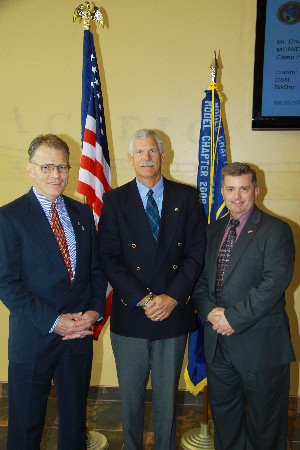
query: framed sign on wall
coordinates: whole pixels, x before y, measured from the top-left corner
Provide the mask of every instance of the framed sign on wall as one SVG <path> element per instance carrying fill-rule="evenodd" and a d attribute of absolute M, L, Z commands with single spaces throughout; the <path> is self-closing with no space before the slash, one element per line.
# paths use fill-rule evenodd
<path fill-rule="evenodd" d="M 257 10 L 255 56 L 252 119 L 252 130 L 273 130 L 278 129 L 285 130 L 300 129 L 300 1 L 270 0 L 257 0 Z"/>

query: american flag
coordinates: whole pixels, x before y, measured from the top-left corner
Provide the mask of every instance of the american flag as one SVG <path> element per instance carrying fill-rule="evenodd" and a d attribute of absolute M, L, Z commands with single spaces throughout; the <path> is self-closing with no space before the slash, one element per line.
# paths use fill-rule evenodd
<path fill-rule="evenodd" d="M 79 173 L 77 191 L 86 197 L 88 205 L 92 208 L 97 227 L 101 213 L 103 194 L 112 189 L 111 184 L 111 173 L 104 112 L 102 91 L 93 35 L 89 30 L 84 30 L 82 85 L 81 121 L 82 141 L 82 152 Z M 94 339 L 97 340 L 102 329 L 110 314 L 111 307 L 112 291 L 110 285 L 107 292 L 107 298 L 104 317 L 102 322 L 94 326 Z"/>

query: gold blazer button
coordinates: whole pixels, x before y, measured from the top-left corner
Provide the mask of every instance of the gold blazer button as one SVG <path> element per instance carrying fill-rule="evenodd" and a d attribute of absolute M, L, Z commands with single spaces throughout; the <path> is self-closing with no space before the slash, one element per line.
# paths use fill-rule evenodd
<path fill-rule="evenodd" d="M 131 247 L 135 249 L 137 247 L 136 244 L 132 243 L 131 246 Z"/>
<path fill-rule="evenodd" d="M 140 271 L 141 269 L 138 265 L 136 268 L 137 271 Z"/>
<path fill-rule="evenodd" d="M 172 267 L 175 271 L 178 267 L 175 263 Z"/>

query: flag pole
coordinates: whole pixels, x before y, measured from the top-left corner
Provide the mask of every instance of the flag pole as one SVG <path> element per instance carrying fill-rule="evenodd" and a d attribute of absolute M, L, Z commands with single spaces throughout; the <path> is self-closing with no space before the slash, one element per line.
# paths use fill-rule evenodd
<path fill-rule="evenodd" d="M 181 445 L 184 450 L 197 450 L 214 449 L 214 445 L 213 438 L 210 432 L 209 419 L 209 415 L 208 413 L 209 409 L 208 394 L 207 383 L 203 389 L 203 416 L 200 424 L 200 428 L 196 428 L 189 430 L 182 436 Z M 218 65 L 215 50 L 214 52 L 214 57 L 210 66 L 211 70 L 212 105 L 212 124 L 214 124 L 214 92 L 216 84 Z M 211 149 L 211 159 L 215 146 L 214 128 L 212 125 L 211 130 L 211 137 L 210 141 Z M 208 202 L 208 223 L 210 223 L 211 209 L 211 201 Z M 212 191 L 213 181 L 211 178 L 210 183 L 210 188 L 209 197 L 212 198 Z M 209 164 L 211 168 L 214 166 L 212 159 Z M 213 175 L 213 171 L 211 169 L 211 174 Z"/>
<path fill-rule="evenodd" d="M 96 21 L 103 29 L 104 24 L 103 20 L 103 16 L 100 10 L 96 5 L 91 12 L 90 2 L 86 1 L 85 6 L 82 4 L 78 5 L 73 14 L 73 23 L 78 19 L 83 19 L 84 30 L 89 30 L 91 20 Z M 109 445 L 107 438 L 103 434 L 96 431 L 89 431 L 87 426 L 87 433 L 86 440 L 87 450 L 103 450 L 107 449 Z M 85 205 L 87 202 L 87 196 L 84 196 L 83 198 Z"/>

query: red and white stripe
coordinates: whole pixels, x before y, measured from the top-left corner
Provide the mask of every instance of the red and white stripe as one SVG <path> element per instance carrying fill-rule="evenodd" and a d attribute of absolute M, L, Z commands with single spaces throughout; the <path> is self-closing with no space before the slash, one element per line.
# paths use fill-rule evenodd
<path fill-rule="evenodd" d="M 96 122 L 95 118 L 88 115 L 86 120 L 86 124 L 83 141 L 78 182 L 78 186 L 77 191 L 87 197 L 87 201 L 89 205 L 93 210 L 96 224 L 98 223 L 101 214 L 103 198 L 103 194 L 111 189 L 111 170 L 104 157 L 101 146 L 96 139 Z"/>

